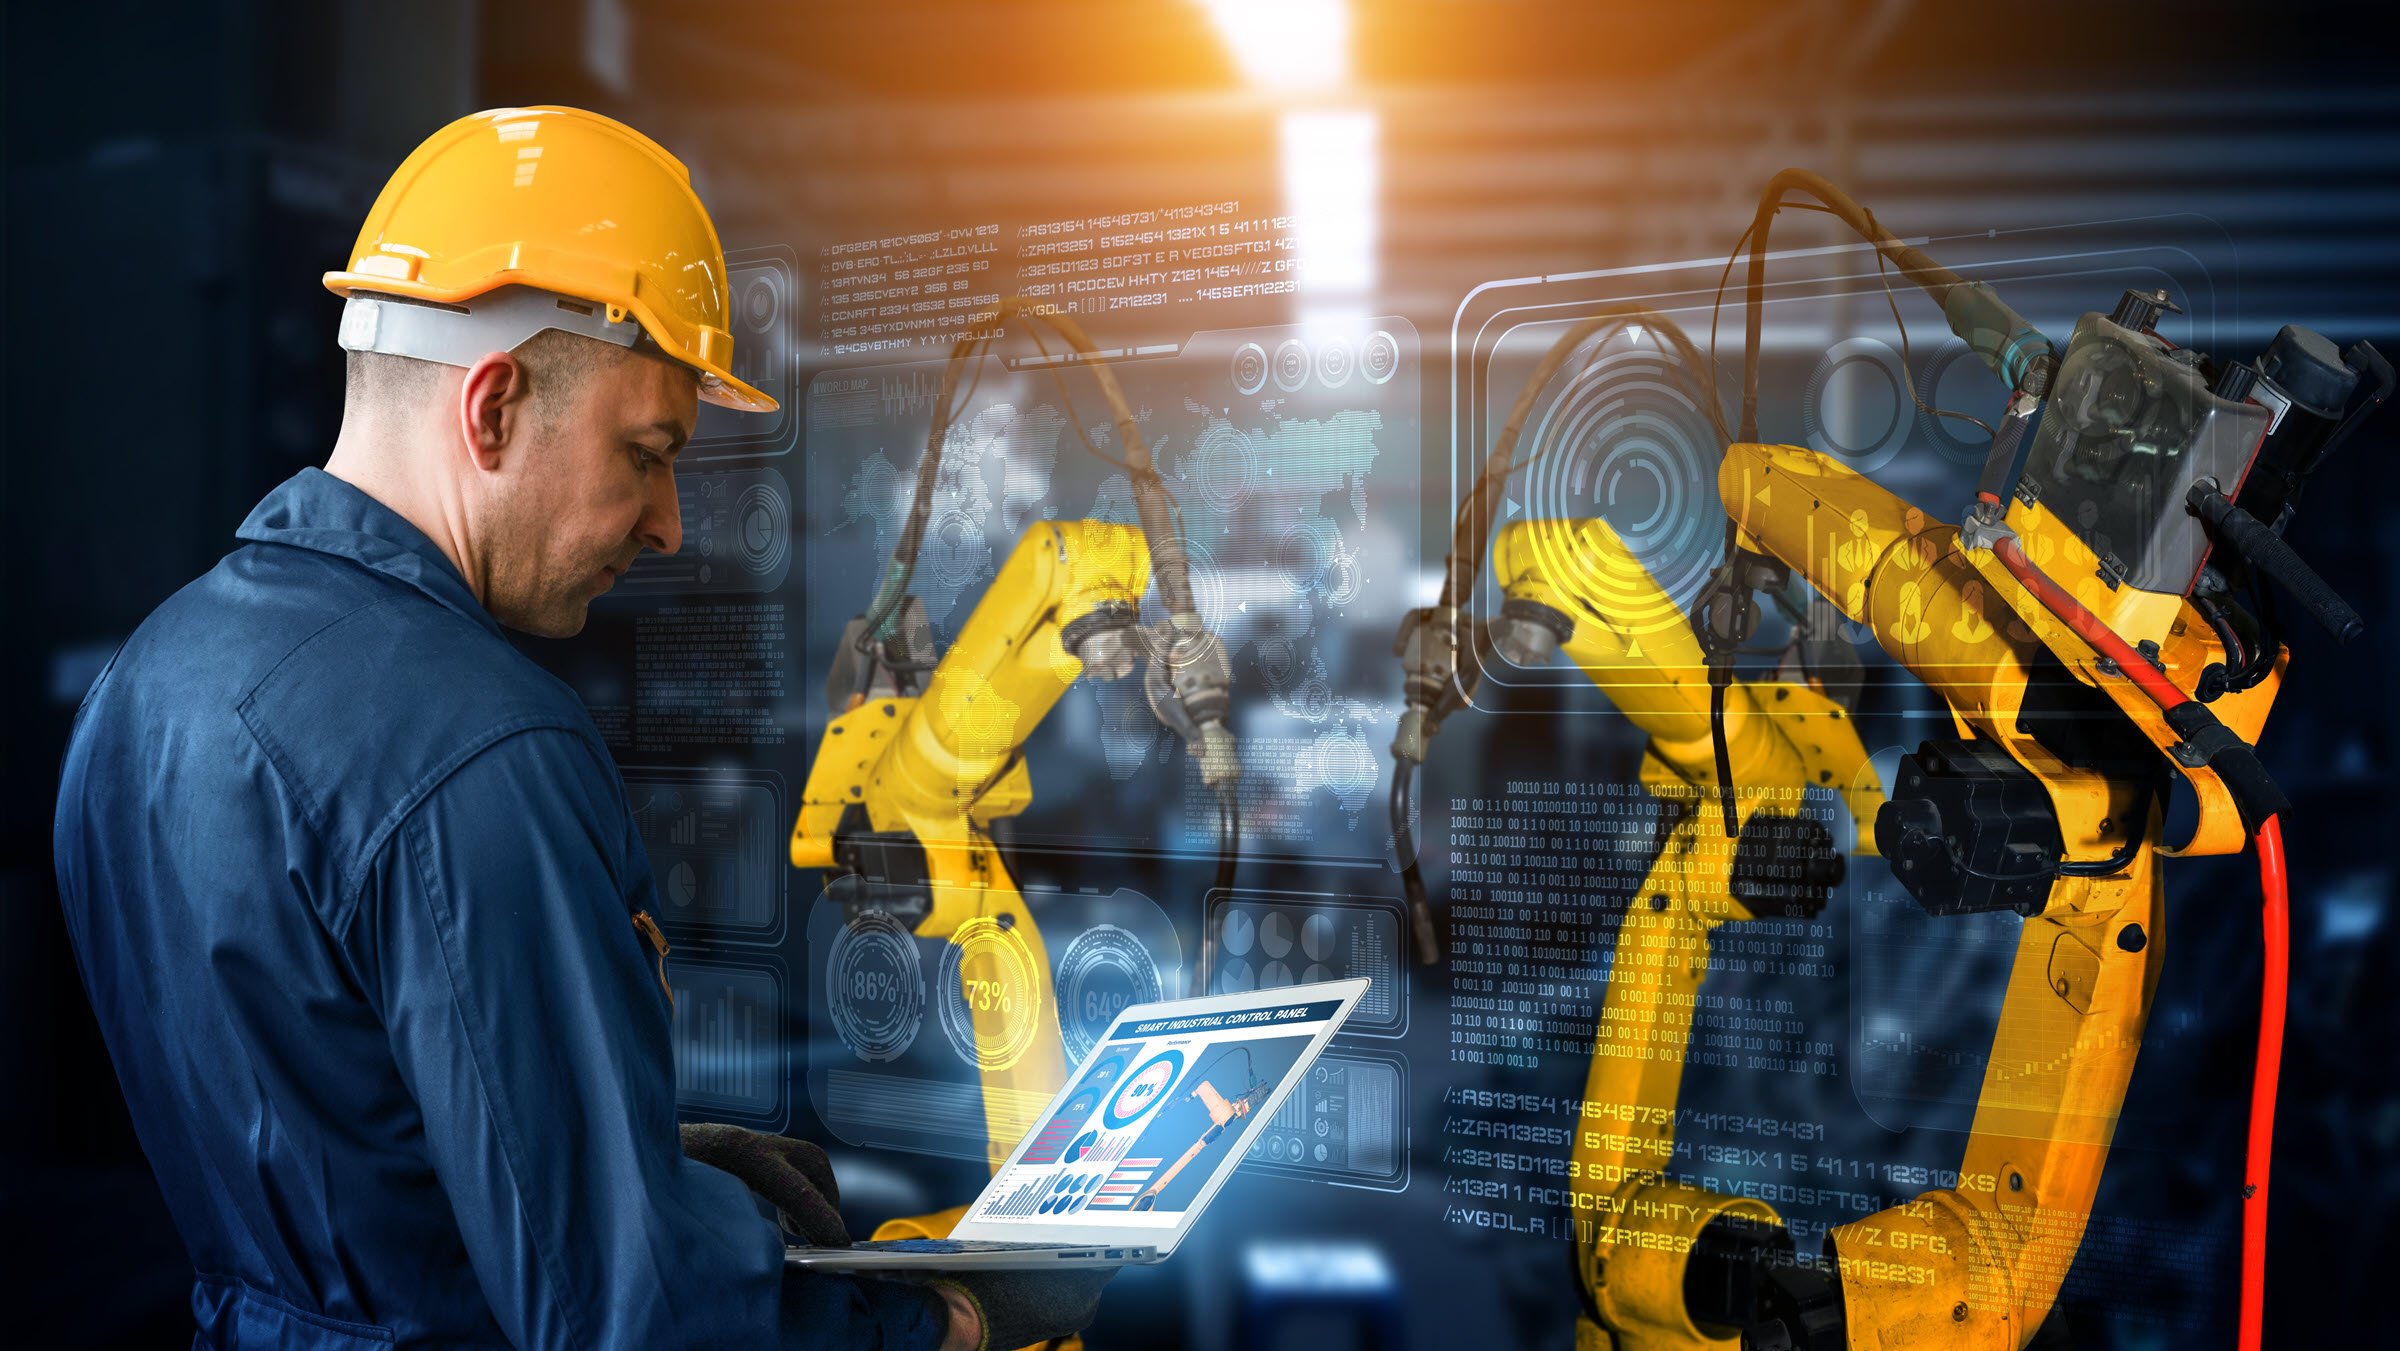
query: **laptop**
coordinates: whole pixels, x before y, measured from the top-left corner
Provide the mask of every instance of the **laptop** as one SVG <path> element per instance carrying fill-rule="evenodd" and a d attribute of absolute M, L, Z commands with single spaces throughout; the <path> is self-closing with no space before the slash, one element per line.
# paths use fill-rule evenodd
<path fill-rule="evenodd" d="M 790 1247 L 786 1263 L 825 1272 L 1153 1264 L 1170 1256 L 1365 993 L 1370 982 L 1361 978 L 1130 1007 L 1119 1014 L 947 1238 L 869 1241 L 846 1248 Z"/>

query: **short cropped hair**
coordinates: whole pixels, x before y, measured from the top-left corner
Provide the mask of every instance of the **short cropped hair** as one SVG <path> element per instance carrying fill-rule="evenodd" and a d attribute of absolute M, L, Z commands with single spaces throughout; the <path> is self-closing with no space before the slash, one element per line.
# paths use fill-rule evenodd
<path fill-rule="evenodd" d="M 586 336 L 548 328 L 516 347 L 512 353 L 525 369 L 533 414 L 546 426 L 553 425 L 590 376 L 629 354 L 626 350 Z M 431 395 L 443 369 L 439 363 L 384 353 L 353 351 L 347 352 L 345 412 L 387 413 L 418 403 Z"/>

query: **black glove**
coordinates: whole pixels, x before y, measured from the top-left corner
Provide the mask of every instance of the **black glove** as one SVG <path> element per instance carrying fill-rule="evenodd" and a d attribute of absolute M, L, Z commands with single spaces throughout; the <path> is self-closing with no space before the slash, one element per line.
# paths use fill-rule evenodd
<path fill-rule="evenodd" d="M 825 1150 L 812 1142 L 760 1133 L 725 1123 L 684 1124 L 680 1129 L 682 1149 L 688 1157 L 731 1174 L 778 1210 L 784 1229 L 819 1247 L 848 1247 L 852 1243 L 838 1212 L 839 1192 Z"/>
<path fill-rule="evenodd" d="M 1088 1326 L 1096 1315 L 1100 1292 L 1120 1269 L 1114 1266 L 1088 1266 L 1054 1270 L 1002 1270 L 980 1275 L 945 1275 L 930 1284 L 958 1289 L 977 1308 L 984 1335 L 976 1351 L 1005 1351 L 1074 1335 Z"/>

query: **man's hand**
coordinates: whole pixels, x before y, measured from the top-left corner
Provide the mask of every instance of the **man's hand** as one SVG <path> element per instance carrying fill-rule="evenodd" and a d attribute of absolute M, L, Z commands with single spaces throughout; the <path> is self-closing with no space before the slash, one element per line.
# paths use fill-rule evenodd
<path fill-rule="evenodd" d="M 757 1132 L 727 1124 L 705 1123 L 680 1126 L 682 1147 L 686 1156 L 736 1176 L 754 1193 L 776 1206 L 784 1228 L 817 1247 L 847 1247 L 852 1243 L 838 1212 L 839 1192 L 825 1150 L 811 1142 Z"/>
<path fill-rule="evenodd" d="M 931 1283 L 947 1297 L 962 1296 L 972 1307 L 981 1335 L 974 1341 L 959 1340 L 959 1326 L 954 1314 L 952 1340 L 944 1342 L 944 1351 L 1006 1351 L 1073 1335 L 1087 1327 L 1095 1317 L 1101 1291 L 1120 1268 L 1109 1266 L 1057 1270 L 1005 1270 L 977 1275 L 946 1274 Z"/>

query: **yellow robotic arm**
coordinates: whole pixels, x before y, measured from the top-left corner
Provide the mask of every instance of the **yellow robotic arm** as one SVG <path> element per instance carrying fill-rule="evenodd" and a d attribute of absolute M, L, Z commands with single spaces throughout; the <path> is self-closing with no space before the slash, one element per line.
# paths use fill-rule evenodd
<path fill-rule="evenodd" d="M 2253 362 L 2219 361 L 2160 339 L 2154 324 L 2174 303 L 2166 291 L 2127 290 L 2111 314 L 2085 313 L 2061 350 L 1999 299 L 1890 235 L 1854 200 L 1814 173 L 1786 169 L 1767 184 L 1750 230 L 1743 415 L 1717 486 L 1736 528 L 1723 578 L 1797 573 L 1949 704 L 1959 737 L 1930 740 L 1902 761 L 1875 831 L 1896 878 L 1931 915 L 2014 910 L 2025 923 L 1957 1185 L 1832 1231 L 1832 1271 L 1792 1267 L 1771 1277 L 1744 1345 L 1767 1351 L 1950 1346 L 2015 1351 L 2036 1335 L 2079 1247 L 2145 1025 L 2163 948 L 2159 856 L 2232 853 L 2256 843 L 2266 958 L 2245 1182 L 2241 1347 L 2260 1344 L 2267 1171 L 2283 1010 L 2286 897 L 2280 817 L 2289 807 L 2252 752 L 2286 665 L 2279 637 L 2232 599 L 2236 585 L 2274 580 L 2343 642 L 2364 628 L 2357 615 L 2282 542 L 2281 525 L 2307 476 L 2396 386 L 2392 367 L 2366 343 L 2339 352 L 2321 336 L 2289 326 Z M 1930 516 L 1832 460 L 1757 436 L 1759 349 L 1768 230 L 1789 194 L 1812 196 L 1943 307 L 1949 325 L 2011 390 L 1971 504 L 1956 527 Z M 2161 797 L 2170 774 L 2189 782 L 2199 822 L 2186 840 L 2165 839 Z"/>
<path fill-rule="evenodd" d="M 1691 1301 L 1687 1289 L 1742 1289 L 1741 1281 L 1689 1281 L 1693 1256 L 1737 1228 L 1745 1241 L 1771 1243 L 1781 1217 L 1763 1201 L 1719 1195 L 1669 1177 L 1680 1082 L 1715 928 L 1765 915 L 1814 915 L 1842 870 L 1827 831 L 1798 813 L 1807 787 L 1825 787 L 1843 799 L 1864 838 L 1882 797 L 1853 724 L 1841 706 L 1802 683 L 1737 681 L 1728 692 L 1726 726 L 1736 789 L 1737 837 L 1728 841 L 1719 817 L 1706 657 L 1671 601 L 1604 520 L 1523 521 L 1505 528 L 1494 543 L 1493 569 L 1507 599 L 1493 642 L 1523 664 L 1554 645 L 1650 737 L 1641 774 L 1669 821 L 1651 869 L 1618 928 L 1571 1160 L 1579 1279 L 1587 1304 L 1577 1332 L 1583 1351 L 1733 1348 L 1747 1308 Z"/>
<path fill-rule="evenodd" d="M 918 934 L 950 942 L 982 1077 L 988 1161 L 998 1168 L 1064 1078 L 1063 1054 L 1046 950 L 988 828 L 1030 804 L 1022 745 L 1079 674 L 1121 678 L 1149 659 L 1145 680 L 1152 709 L 1183 737 L 1226 810 L 1220 879 L 1230 872 L 1239 831 L 1230 793 L 1240 770 L 1230 726 L 1230 670 L 1222 646 L 1197 614 L 1173 509 L 1127 401 L 1105 363 L 1087 361 L 1111 411 L 1122 458 L 1092 451 L 1127 471 L 1139 527 L 1096 521 L 1040 524 L 1025 533 L 946 654 L 931 664 L 922 607 L 908 592 L 936 492 L 949 428 L 959 412 L 961 376 L 1013 322 L 1055 334 L 1076 352 L 1096 358 L 1095 346 L 1075 323 L 1046 307 L 1012 297 L 970 325 L 951 350 L 901 536 L 868 609 L 844 633 L 827 686 L 835 714 L 812 767 L 790 845 L 793 866 L 832 870 L 851 880 L 847 894 L 902 916 Z M 1167 620 L 1153 631 L 1136 623 L 1146 585 L 1155 582 Z"/>
<path fill-rule="evenodd" d="M 1139 530 L 1102 521 L 1038 524 L 1023 536 L 959 636 L 932 672 L 922 695 L 869 698 L 831 721 L 807 782 L 789 850 L 793 867 L 847 871 L 877 880 L 886 904 L 898 904 L 920 935 L 959 944 L 962 993 L 974 1022 L 983 1074 L 988 1156 L 994 1168 L 1003 1162 L 1065 1076 L 1047 957 L 1040 935 L 988 832 L 992 820 L 1020 813 L 1031 801 L 1022 744 L 1090 662 L 1104 678 L 1126 674 L 1132 663 L 1126 637 L 1146 579 L 1149 552 Z"/>

